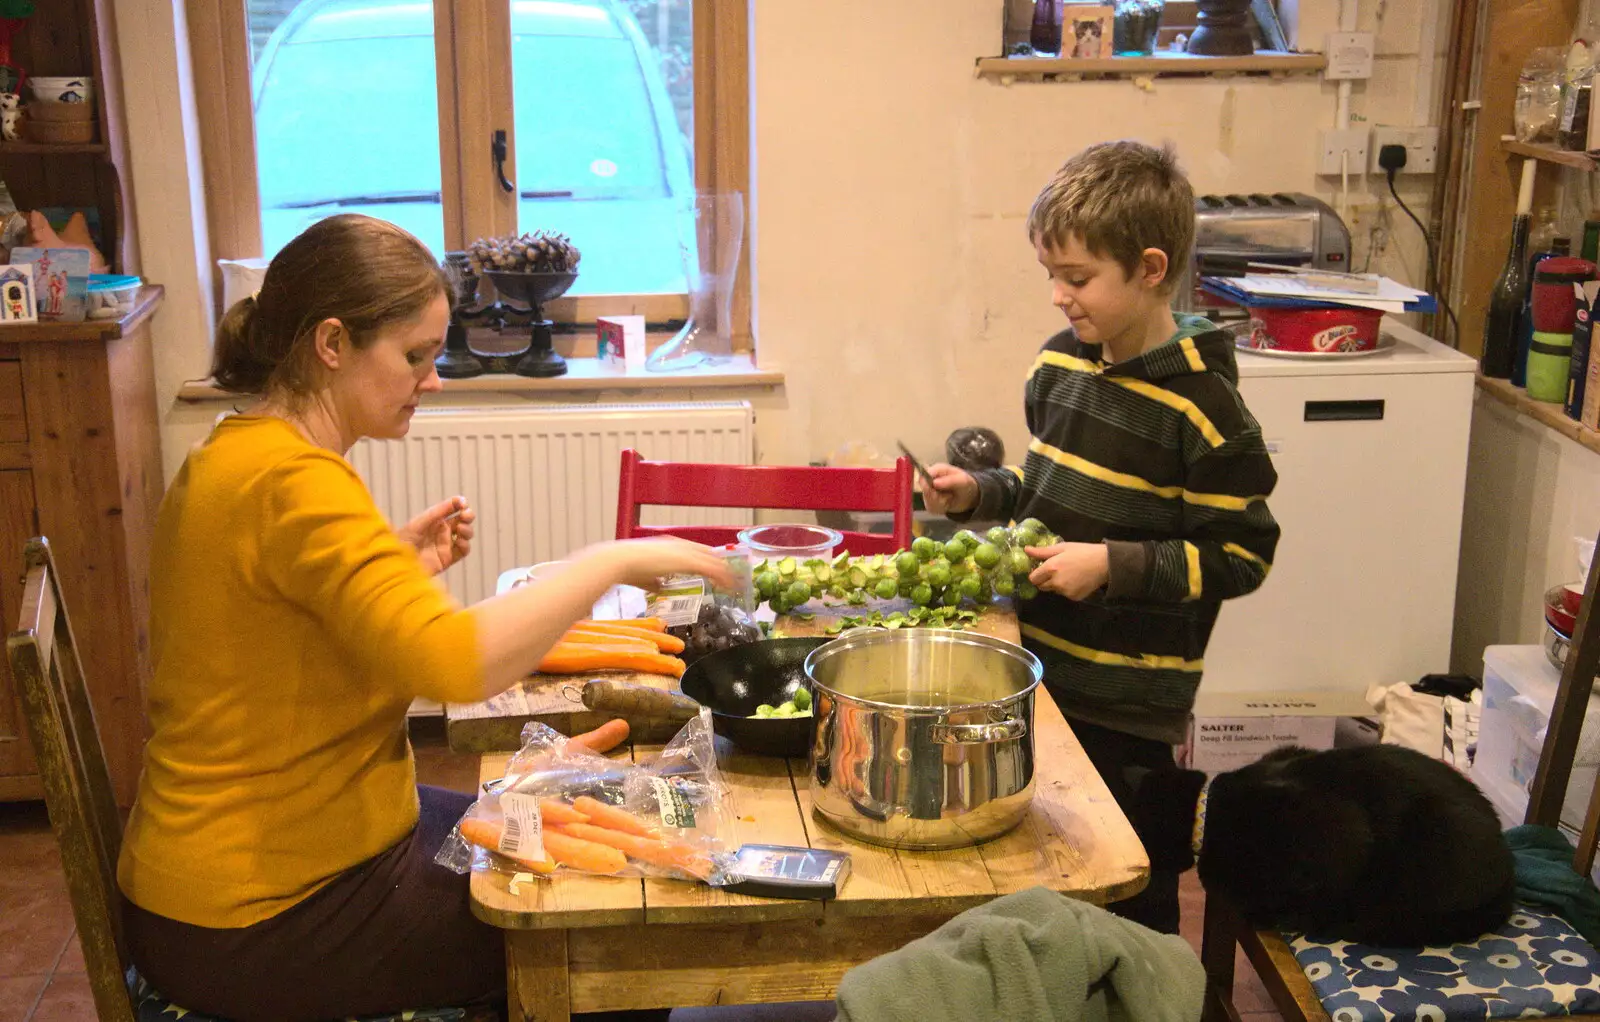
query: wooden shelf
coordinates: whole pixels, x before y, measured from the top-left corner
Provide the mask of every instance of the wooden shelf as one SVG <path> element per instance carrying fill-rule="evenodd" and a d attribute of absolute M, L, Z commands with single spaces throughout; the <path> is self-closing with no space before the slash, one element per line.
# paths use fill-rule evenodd
<path fill-rule="evenodd" d="M 1566 150 L 1551 146 L 1521 142 L 1511 138 L 1501 138 L 1501 147 L 1506 153 L 1587 171 L 1594 171 L 1597 166 L 1596 160 L 1586 153 Z"/>
<path fill-rule="evenodd" d="M 159 285 L 145 285 L 136 293 L 134 305 L 131 311 L 119 319 L 86 320 L 81 322 L 47 322 L 0 325 L 0 343 L 58 342 L 87 341 L 101 342 L 118 339 L 130 334 L 156 311 L 164 295 L 164 288 Z"/>
<path fill-rule="evenodd" d="M 1160 52 L 1148 57 L 1116 57 L 1100 59 L 1082 59 L 1007 57 L 980 58 L 976 63 L 977 76 L 1002 79 L 1073 79 L 1083 77 L 1138 77 L 1188 75 L 1317 73 L 1325 69 L 1327 62 L 1324 54 L 1260 51 L 1249 56 L 1223 57 L 1198 56 L 1185 53 Z"/>
<path fill-rule="evenodd" d="M 780 387 L 786 378 L 781 370 L 758 368 L 748 355 L 737 355 L 724 365 L 664 374 L 649 373 L 623 374 L 605 367 L 595 358 L 574 357 L 568 359 L 569 372 L 563 376 L 551 378 L 531 378 L 508 374 L 487 374 L 472 378 L 443 380 L 443 399 L 466 393 L 499 393 L 529 395 L 609 391 L 645 391 Z M 180 387 L 177 397 L 185 401 L 240 401 L 242 397 L 221 390 L 209 381 L 191 381 Z"/>
<path fill-rule="evenodd" d="M 1600 454 L 1600 434 L 1585 427 L 1580 423 L 1566 415 L 1563 405 L 1532 400 L 1524 390 L 1503 379 L 1486 377 L 1480 374 L 1477 378 L 1477 385 L 1482 391 L 1514 409 L 1520 414 L 1535 420 L 1576 442 L 1590 450 Z"/>
<path fill-rule="evenodd" d="M 109 148 L 103 143 L 58 144 L 10 141 L 0 143 L 0 156 L 13 155 L 108 154 Z"/>

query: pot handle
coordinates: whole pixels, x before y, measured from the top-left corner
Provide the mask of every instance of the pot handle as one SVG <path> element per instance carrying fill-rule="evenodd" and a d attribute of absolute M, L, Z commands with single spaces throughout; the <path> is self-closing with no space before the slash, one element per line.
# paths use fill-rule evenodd
<path fill-rule="evenodd" d="M 930 735 L 933 742 L 939 744 L 986 744 L 1022 738 L 1028 734 L 1028 722 L 1019 718 L 1008 718 L 1003 720 L 984 723 L 958 724 L 938 723 L 931 726 Z"/>

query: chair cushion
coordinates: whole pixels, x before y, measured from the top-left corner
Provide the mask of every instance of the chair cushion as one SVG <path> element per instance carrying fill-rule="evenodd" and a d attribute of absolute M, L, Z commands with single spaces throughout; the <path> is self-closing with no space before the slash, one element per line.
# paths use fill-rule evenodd
<path fill-rule="evenodd" d="M 1389 949 L 1338 941 L 1326 943 L 1285 935 L 1297 960 L 1333 1022 L 1448 1022 L 1505 1018 L 1541 1018 L 1600 1012 L 1600 951 L 1585 941 L 1560 916 L 1520 906 L 1501 928 L 1471 943 L 1419 949 Z"/>
<path fill-rule="evenodd" d="M 185 1010 L 161 995 L 130 966 L 126 978 L 133 998 L 135 1022 L 171 1022 L 175 1019 L 181 1019 L 185 1022 L 227 1022 L 216 1017 Z M 442 1008 L 349 1019 L 344 1022 L 486 1022 L 499 1018 L 498 1013 L 491 1010 L 473 1010 L 458 1008 Z"/>

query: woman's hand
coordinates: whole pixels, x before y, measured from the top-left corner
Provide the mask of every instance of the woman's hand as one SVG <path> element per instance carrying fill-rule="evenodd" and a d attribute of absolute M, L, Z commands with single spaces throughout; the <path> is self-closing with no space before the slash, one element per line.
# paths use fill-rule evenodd
<path fill-rule="evenodd" d="M 955 514 L 964 513 L 975 509 L 979 499 L 979 488 L 975 479 L 965 471 L 945 463 L 937 463 L 928 467 L 931 479 L 924 477 L 919 484 L 925 507 L 933 513 Z"/>
<path fill-rule="evenodd" d="M 430 574 L 437 575 L 465 558 L 470 552 L 475 514 L 464 497 L 456 496 L 432 506 L 396 531 L 400 538 L 416 547 L 422 562 Z"/>
<path fill-rule="evenodd" d="M 725 559 L 703 545 L 672 537 L 655 538 L 623 540 L 600 544 L 591 548 L 579 560 L 598 558 L 606 565 L 618 584 L 630 585 L 643 589 L 656 589 L 663 578 L 678 575 L 701 575 L 720 587 L 730 587 L 733 581 Z"/>
<path fill-rule="evenodd" d="M 1030 573 L 1029 581 L 1041 590 L 1054 592 L 1073 600 L 1085 599 L 1106 585 L 1109 579 L 1109 549 L 1102 543 L 1062 543 L 1046 547 L 1030 547 L 1025 549 L 1031 558 L 1044 561 Z"/>

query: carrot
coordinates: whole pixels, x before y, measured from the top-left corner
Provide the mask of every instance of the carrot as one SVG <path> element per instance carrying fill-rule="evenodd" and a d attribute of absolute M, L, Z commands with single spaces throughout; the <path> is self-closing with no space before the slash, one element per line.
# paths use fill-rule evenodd
<path fill-rule="evenodd" d="M 712 866 L 709 856 L 693 847 L 679 843 L 644 837 L 590 824 L 569 824 L 557 829 L 573 837 L 618 849 L 630 857 L 657 866 L 680 869 L 689 874 L 703 878 L 710 875 Z"/>
<path fill-rule="evenodd" d="M 574 629 L 564 634 L 558 641 L 563 644 L 614 646 L 624 648 L 633 648 L 645 652 L 659 652 L 657 644 L 642 636 L 636 638 L 613 634 Z"/>
<path fill-rule="evenodd" d="M 543 835 L 546 851 L 556 862 L 589 872 L 603 874 L 614 874 L 623 870 L 627 865 L 624 853 L 615 848 L 565 833 L 562 828 L 549 828 Z M 574 824 L 570 826 L 588 826 L 583 824 Z"/>
<path fill-rule="evenodd" d="M 684 651 L 685 645 L 682 639 L 653 629 L 640 629 L 624 623 L 612 622 L 585 621 L 574 624 L 574 629 L 592 633 L 607 634 L 637 639 L 641 638 L 653 642 L 662 653 L 678 653 Z"/>
<path fill-rule="evenodd" d="M 628 648 L 559 643 L 548 652 L 537 668 L 538 673 L 553 674 L 576 674 L 596 670 L 621 670 L 664 675 L 681 678 L 685 669 L 684 662 L 675 657 Z"/>
<path fill-rule="evenodd" d="M 618 718 L 607 722 L 596 729 L 571 737 L 570 742 L 585 746 L 596 753 L 606 753 L 628 739 L 630 732 L 630 725 L 626 719 Z M 589 822 L 586 818 L 576 822 Z"/>
<path fill-rule="evenodd" d="M 459 822 L 459 830 L 462 837 L 473 844 L 499 854 L 498 848 L 503 831 L 503 823 L 478 817 L 467 816 Z M 528 859 L 509 856 L 505 856 L 535 872 L 547 874 L 555 871 L 558 862 L 552 859 L 547 849 L 545 860 L 541 862 Z"/>
<path fill-rule="evenodd" d="M 589 822 L 589 817 L 566 803 L 553 799 L 540 799 L 539 806 L 542 820 L 546 825 L 583 824 Z"/>
<path fill-rule="evenodd" d="M 666 624 L 662 619 L 651 617 L 642 617 L 633 619 L 583 619 L 576 623 L 576 627 L 588 627 L 594 624 L 629 627 L 639 630 L 655 632 L 665 632 Z"/>
<path fill-rule="evenodd" d="M 589 823 L 598 826 L 642 837 L 653 838 L 660 837 L 657 832 L 631 813 L 588 796 L 581 796 L 574 800 L 574 808 L 590 817 Z"/>

